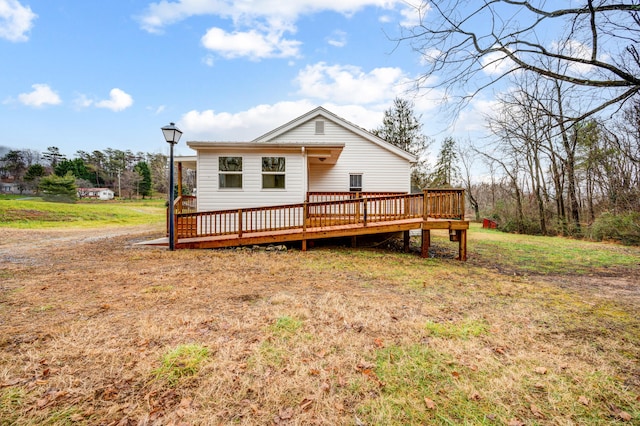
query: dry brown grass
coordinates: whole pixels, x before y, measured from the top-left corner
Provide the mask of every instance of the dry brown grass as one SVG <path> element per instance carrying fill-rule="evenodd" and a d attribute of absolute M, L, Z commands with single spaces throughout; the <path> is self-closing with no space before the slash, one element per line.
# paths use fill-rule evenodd
<path fill-rule="evenodd" d="M 308 252 L 178 251 L 132 245 L 136 241 L 157 236 L 158 229 L 129 228 L 110 232 L 110 238 L 95 238 L 90 231 L 43 231 L 2 229 L 0 283 L 0 424 L 99 424 L 103 425 L 200 424 L 450 424 L 607 424 L 640 422 L 640 310 L 637 297 L 638 280 L 624 271 L 618 277 L 636 288 L 625 301 L 612 298 L 602 286 L 579 285 L 566 275 L 560 281 L 502 274 L 487 266 L 486 259 L 472 259 L 467 263 L 380 251 L 320 248 Z M 195 373 L 170 381 L 157 373 L 164 355 L 186 343 L 208 348 L 208 354 Z M 476 332 L 459 331 L 477 325 Z M 440 324 L 435 332 L 427 323 Z"/>

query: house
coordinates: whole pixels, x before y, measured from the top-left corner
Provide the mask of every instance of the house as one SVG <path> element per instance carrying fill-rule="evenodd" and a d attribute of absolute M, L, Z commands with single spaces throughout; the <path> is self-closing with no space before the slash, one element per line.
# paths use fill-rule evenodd
<path fill-rule="evenodd" d="M 110 200 L 114 199 L 114 193 L 111 189 L 105 188 L 77 188 L 77 194 L 79 198 L 90 198 L 104 200 Z"/>
<path fill-rule="evenodd" d="M 175 162 L 196 168 L 197 211 L 218 210 L 300 203 L 306 200 L 308 192 L 346 192 L 409 193 L 411 166 L 416 160 L 414 156 L 348 121 L 323 108 L 319 107 L 249 142 L 190 141 L 186 144 L 197 152 L 195 157 L 177 157 Z"/>
<path fill-rule="evenodd" d="M 422 193 L 411 194 L 411 166 L 417 160 L 414 156 L 323 108 L 319 107 L 251 141 L 241 142 L 207 141 L 190 141 L 186 144 L 196 152 L 194 156 L 176 157 L 178 194 L 182 194 L 182 168 L 196 170 L 197 196 L 178 196 L 167 216 L 167 237 L 152 241 L 145 244 L 169 244 L 169 248 L 214 248 L 301 241 L 302 251 L 307 249 L 307 241 L 335 237 L 351 237 L 354 244 L 357 236 L 403 232 L 405 249 L 409 250 L 410 230 L 422 230 L 422 255 L 428 257 L 431 230 L 448 230 L 451 241 L 459 242 L 459 259 L 466 260 L 466 234 L 469 224 L 464 218 L 464 189 L 424 189 Z"/>

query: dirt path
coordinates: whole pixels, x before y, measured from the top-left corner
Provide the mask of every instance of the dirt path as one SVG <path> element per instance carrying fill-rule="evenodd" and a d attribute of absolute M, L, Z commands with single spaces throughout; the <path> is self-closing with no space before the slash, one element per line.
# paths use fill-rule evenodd
<path fill-rule="evenodd" d="M 156 224 L 152 225 L 124 226 L 110 226 L 99 229 L 59 229 L 43 230 L 0 228 L 0 261 L 18 263 L 38 263 L 45 262 L 51 251 L 57 250 L 66 246 L 97 241 L 122 236 L 130 236 L 133 241 L 138 237 L 142 240 L 147 236 L 154 234 L 161 235 L 162 230 Z"/>

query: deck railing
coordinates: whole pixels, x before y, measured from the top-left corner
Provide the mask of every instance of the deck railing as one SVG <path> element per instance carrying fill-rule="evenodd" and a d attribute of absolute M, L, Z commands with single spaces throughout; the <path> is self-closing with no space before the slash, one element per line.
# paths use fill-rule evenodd
<path fill-rule="evenodd" d="M 396 195 L 405 195 L 405 192 L 307 192 L 306 202 L 316 202 L 339 201 L 352 199 L 367 198 L 380 197 Z"/>
<path fill-rule="evenodd" d="M 176 198 L 174 202 L 174 209 L 175 213 L 193 213 L 197 211 L 197 197 L 193 196 L 182 195 Z"/>
<path fill-rule="evenodd" d="M 433 190 L 429 189 L 420 194 L 384 195 L 377 193 L 370 197 L 349 198 L 327 201 L 317 201 L 286 205 L 203 212 L 188 212 L 183 208 L 180 213 L 176 212 L 176 234 L 178 238 L 204 237 L 236 234 L 240 237 L 244 234 L 260 232 L 271 232 L 295 229 L 305 230 L 311 228 L 360 224 L 365 227 L 370 223 L 420 218 L 426 219 L 464 219 L 464 190 L 458 189 Z M 344 196 L 352 193 L 330 193 L 329 197 Z M 319 193 L 311 194 L 311 199 L 319 198 Z"/>
<path fill-rule="evenodd" d="M 452 189 L 425 189 L 424 192 L 424 211 L 425 219 L 429 218 L 438 219 L 451 219 L 464 220 L 465 214 L 465 208 L 464 189 L 450 188 Z"/>

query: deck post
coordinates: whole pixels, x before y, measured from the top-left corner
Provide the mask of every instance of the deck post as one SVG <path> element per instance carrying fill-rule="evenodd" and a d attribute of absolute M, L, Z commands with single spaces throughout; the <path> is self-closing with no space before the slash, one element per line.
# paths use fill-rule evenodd
<path fill-rule="evenodd" d="M 238 209 L 238 217 L 237 221 L 238 233 L 238 237 L 242 237 L 243 221 L 242 209 Z"/>
<path fill-rule="evenodd" d="M 178 197 L 182 197 L 182 179 L 183 173 L 182 162 L 178 162 L 177 165 L 177 191 Z"/>
<path fill-rule="evenodd" d="M 422 229 L 422 240 L 421 257 L 426 258 L 430 257 L 429 256 L 429 252 L 428 252 L 430 245 L 430 230 L 428 229 Z"/>
<path fill-rule="evenodd" d="M 178 215 L 174 214 L 173 217 L 173 226 L 175 231 L 173 234 L 173 246 L 176 247 L 179 239 L 180 230 L 178 227 Z"/>
<path fill-rule="evenodd" d="M 404 251 L 405 253 L 409 253 L 410 249 L 410 231 L 406 230 L 408 231 L 404 231 L 404 236 L 403 234 L 404 240 Z"/>
<path fill-rule="evenodd" d="M 364 223 L 365 228 L 367 225 L 367 202 L 366 198 L 363 198 L 363 205 L 364 213 L 363 211 Z"/>
<path fill-rule="evenodd" d="M 303 236 L 302 241 L 302 246 L 301 248 L 303 252 L 307 251 L 307 245 L 306 234 L 308 215 L 308 201 L 305 201 L 303 204 L 302 236 Z"/>
<path fill-rule="evenodd" d="M 468 230 L 465 229 L 456 231 L 458 233 L 459 241 L 459 260 L 464 261 L 468 260 L 467 259 L 467 231 Z"/>

